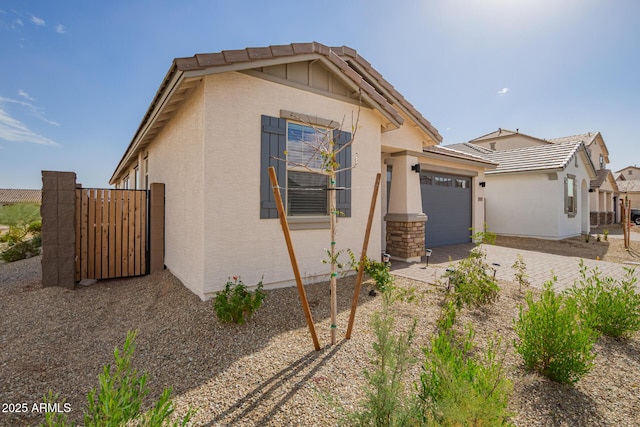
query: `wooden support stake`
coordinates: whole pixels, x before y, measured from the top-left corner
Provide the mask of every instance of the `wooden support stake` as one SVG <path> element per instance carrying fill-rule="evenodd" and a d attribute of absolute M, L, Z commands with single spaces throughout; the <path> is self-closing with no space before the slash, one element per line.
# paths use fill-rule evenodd
<path fill-rule="evenodd" d="M 356 312 L 363 275 L 364 263 L 366 255 L 375 209 L 378 191 L 381 178 L 381 174 L 378 172 L 375 182 L 371 202 L 369 214 L 363 245 L 357 277 L 354 292 L 348 326 L 346 334 L 346 339 L 350 339 Z"/>
<path fill-rule="evenodd" d="M 310 309 L 300 274 L 291 238 L 288 224 L 282 200 L 278 186 L 278 183 L 274 167 L 269 167 L 268 171 L 271 184 L 281 225 L 287 246 L 301 302 L 314 345 L 316 351 L 320 350 L 320 345 L 316 333 Z"/>

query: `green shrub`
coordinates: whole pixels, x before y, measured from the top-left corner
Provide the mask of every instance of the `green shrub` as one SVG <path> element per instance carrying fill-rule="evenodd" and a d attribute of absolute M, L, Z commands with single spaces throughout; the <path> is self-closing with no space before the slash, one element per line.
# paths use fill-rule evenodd
<path fill-rule="evenodd" d="M 29 233 L 40 233 L 42 230 L 42 222 L 41 220 L 37 220 L 30 223 L 27 228 Z"/>
<path fill-rule="evenodd" d="M 388 263 L 376 261 L 369 258 L 365 258 L 363 266 L 364 272 L 374 280 L 376 285 L 376 289 L 382 292 L 386 292 L 392 289 L 393 285 L 393 278 L 390 272 L 390 267 Z"/>
<path fill-rule="evenodd" d="M 526 272 L 526 264 L 523 258 L 520 254 L 517 254 L 517 259 L 511 267 L 514 271 L 514 277 L 519 286 L 520 291 L 524 287 L 528 287 L 530 283 L 529 284 L 528 276 Z"/>
<path fill-rule="evenodd" d="M 255 291 L 251 293 L 240 279 L 234 276 L 234 282 L 228 281 L 225 286 L 225 289 L 217 294 L 214 302 L 214 306 L 218 319 L 224 322 L 243 324 L 249 320 L 254 312 L 260 308 L 266 295 L 263 290 L 262 280 L 259 283 Z"/>
<path fill-rule="evenodd" d="M 0 257 L 3 261 L 8 262 L 13 262 L 34 256 L 39 255 L 40 251 L 38 247 L 36 247 L 33 241 L 23 241 L 18 243 L 17 243 L 0 253 Z"/>
<path fill-rule="evenodd" d="M 518 339 L 514 343 L 516 350 L 523 358 L 527 368 L 536 370 L 553 380 L 562 383 L 575 383 L 593 367 L 593 360 L 595 356 L 592 352 L 592 348 L 597 336 L 586 323 L 580 320 L 578 307 L 575 299 L 564 295 L 557 295 L 553 289 L 555 278 L 545 284 L 539 301 L 534 301 L 532 293 L 528 292 L 525 298 L 528 309 L 520 305 L 518 319 L 513 321 Z"/>
<path fill-rule="evenodd" d="M 441 329 L 436 337 L 432 339 L 430 348 L 424 350 L 425 359 L 419 385 L 419 404 L 423 418 L 423 425 L 436 426 L 504 426 L 511 425 L 508 420 L 510 415 L 507 410 L 508 400 L 513 386 L 505 375 L 502 359 L 497 357 L 501 342 L 490 341 L 487 349 L 480 361 L 472 356 L 474 332 L 470 324 L 466 335 L 461 339 L 455 337 L 453 330 L 447 328 Z"/>
<path fill-rule="evenodd" d="M 364 399 L 357 410 L 347 413 L 346 424 L 357 426 L 395 426 L 416 425 L 412 412 L 412 398 L 408 393 L 404 382 L 406 372 L 415 361 L 411 353 L 411 346 L 415 336 L 416 322 L 415 319 L 408 331 L 404 333 L 395 332 L 395 320 L 389 308 L 396 299 L 390 295 L 396 290 L 383 293 L 383 309 L 372 316 L 371 324 L 377 340 L 373 343 L 373 351 L 371 355 L 371 362 L 374 367 L 373 371 L 365 370 L 364 374 L 367 381 Z"/>
<path fill-rule="evenodd" d="M 33 203 L 17 203 L 15 204 L 0 207 L 0 224 L 2 224 L 13 227 L 18 226 L 27 228 L 32 222 L 41 221 L 40 210 L 40 205 Z"/>
<path fill-rule="evenodd" d="M 448 280 L 453 292 L 450 297 L 453 301 L 457 308 L 468 307 L 477 307 L 494 302 L 498 299 L 500 289 L 492 275 L 488 273 L 491 268 L 486 262 L 486 252 L 479 247 L 476 247 L 470 252 L 469 256 L 461 261 L 452 269 L 448 269 L 443 277 Z"/>
<path fill-rule="evenodd" d="M 40 234 L 38 234 L 34 236 L 30 241 L 33 246 L 33 247 L 38 248 L 42 246 L 42 239 Z"/>
<path fill-rule="evenodd" d="M 580 264 L 580 271 L 581 279 L 569 290 L 569 294 L 575 298 L 582 318 L 586 321 L 591 328 L 604 335 L 615 337 L 626 336 L 633 332 L 640 330 L 640 295 L 635 288 L 636 279 L 633 269 L 627 269 L 623 281 L 618 281 L 610 277 L 601 277 L 600 271 L 596 268 L 589 271 L 581 259 Z"/>
<path fill-rule="evenodd" d="M 192 415 L 191 409 L 179 422 L 170 423 L 169 419 L 174 411 L 173 404 L 171 400 L 171 388 L 165 388 L 158 400 L 147 412 L 142 412 L 143 400 L 149 393 L 149 389 L 146 384 L 147 380 L 147 373 L 140 375 L 131 365 L 131 361 L 135 348 L 136 332 L 129 331 L 126 338 L 122 351 L 117 348 L 114 351 L 115 364 L 114 369 L 109 365 L 104 366 L 103 371 L 98 377 L 99 381 L 99 389 L 93 388 L 88 395 L 88 403 L 84 415 L 83 424 L 88 427 L 117 427 L 127 425 L 134 425 L 154 427 L 159 426 L 185 426 L 189 421 Z M 65 414 L 49 412 L 45 416 L 45 423 L 40 426 L 55 427 L 62 427 L 76 425 L 69 422 Z M 58 398 L 51 393 L 43 398 L 45 402 L 54 401 Z"/>

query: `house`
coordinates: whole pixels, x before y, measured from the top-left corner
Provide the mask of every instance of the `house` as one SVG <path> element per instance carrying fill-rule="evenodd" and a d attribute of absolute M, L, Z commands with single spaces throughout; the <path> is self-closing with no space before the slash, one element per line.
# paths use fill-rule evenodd
<path fill-rule="evenodd" d="M 536 146 L 541 146 L 570 141 L 580 141 L 584 143 L 587 152 L 596 168 L 597 176 L 589 184 L 590 226 L 597 226 L 615 223 L 619 222 L 619 210 L 617 205 L 618 195 L 618 188 L 612 171 L 607 168 L 609 162 L 609 153 L 603 138 L 600 132 L 592 132 L 564 137 L 547 139 L 542 139 L 521 133 L 518 128 L 514 131 L 500 128 L 496 131 L 482 136 L 468 142 L 475 146 L 497 151 Z"/>
<path fill-rule="evenodd" d="M 448 146 L 459 151 L 479 155 L 498 164 L 497 169 L 485 171 L 485 196 L 486 220 L 489 230 L 501 235 L 532 237 L 556 240 L 588 233 L 590 229 L 589 192 L 592 180 L 596 179 L 597 173 L 591 161 L 588 150 L 583 141 L 573 140 L 558 142 L 550 142 L 538 139 L 529 140 L 528 136 L 509 131 L 509 137 L 518 147 L 509 149 L 502 138 L 483 138 L 481 143 L 470 142 Z"/>
<path fill-rule="evenodd" d="M 308 142 L 319 135 L 332 135 L 339 147 L 346 146 L 336 159 L 342 168 L 351 168 L 337 176 L 338 202 L 337 248 L 351 248 L 357 255 L 362 245 L 376 173 L 387 177 L 387 185 L 381 185 L 368 253 L 376 259 L 384 249 L 395 259 L 417 262 L 424 253 L 426 244 L 469 242 L 471 226 L 480 230 L 484 222 L 483 190 L 480 186 L 486 170 L 497 166 L 490 160 L 438 146 L 443 137 L 371 64 L 349 47 L 330 47 L 314 42 L 225 51 L 175 59 L 109 182 L 121 188 L 145 188 L 152 182 L 165 183 L 165 265 L 192 291 L 205 300 L 221 289 L 230 276 L 240 275 L 246 284 L 262 281 L 268 287 L 290 286 L 295 284 L 267 173 L 268 166 L 276 169 L 299 266 L 305 283 L 328 279 L 328 267 L 321 262 L 330 244 L 327 205 L 327 176 L 297 166 L 291 162 L 317 164 Z M 456 212 L 441 226 L 456 231 L 440 233 L 429 225 L 443 219 L 437 208 L 444 204 Z"/>
<path fill-rule="evenodd" d="M 568 141 L 579 141 L 583 142 L 597 171 L 596 179 L 592 180 L 590 184 L 590 222 L 592 226 L 601 226 L 620 222 L 620 214 L 618 205 L 619 193 L 618 186 L 613 173 L 607 166 L 610 162 L 608 149 L 600 132 L 588 132 L 588 133 L 559 138 L 550 139 L 551 142 L 556 143 Z"/>
<path fill-rule="evenodd" d="M 40 204 L 41 202 L 42 194 L 41 190 L 27 189 L 0 189 L 0 206 L 9 205 L 19 203 L 33 203 Z"/>
<path fill-rule="evenodd" d="M 617 185 L 619 189 L 621 198 L 629 200 L 632 209 L 640 209 L 640 168 L 634 165 L 635 166 L 629 166 L 620 170 L 615 172 Z"/>

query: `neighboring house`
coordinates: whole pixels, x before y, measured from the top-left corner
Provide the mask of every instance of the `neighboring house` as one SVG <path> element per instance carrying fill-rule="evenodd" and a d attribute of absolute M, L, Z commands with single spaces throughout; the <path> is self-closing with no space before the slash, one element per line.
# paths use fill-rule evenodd
<path fill-rule="evenodd" d="M 640 168 L 634 165 L 635 166 L 629 166 L 615 172 L 617 181 L 626 180 L 640 180 Z"/>
<path fill-rule="evenodd" d="M 1 206 L 19 203 L 33 203 L 40 204 L 41 202 L 42 194 L 41 190 L 25 189 L 0 189 L 0 206 Z"/>
<path fill-rule="evenodd" d="M 620 192 L 620 196 L 623 200 L 625 198 L 629 200 L 632 209 L 640 209 L 640 169 L 636 166 L 629 166 L 616 172 L 617 180 L 617 184 Z"/>
<path fill-rule="evenodd" d="M 472 142 L 452 145 L 447 147 L 464 152 L 477 154 L 498 164 L 496 170 L 488 170 L 485 175 L 486 183 L 485 191 L 486 221 L 489 230 L 501 235 L 522 236 L 557 240 L 588 233 L 590 229 L 589 200 L 590 182 L 598 177 L 587 150 L 583 141 L 569 141 L 554 143 L 540 143 L 536 141 L 526 146 L 526 137 L 519 140 L 519 148 L 496 150 Z"/>
<path fill-rule="evenodd" d="M 567 141 L 579 141 L 583 142 L 598 174 L 590 183 L 589 189 L 590 225 L 595 226 L 610 224 L 619 222 L 618 195 L 618 188 L 612 171 L 607 168 L 609 162 L 609 153 L 603 138 L 600 132 L 592 132 L 559 138 L 543 139 L 520 133 L 518 129 L 514 131 L 500 128 L 496 131 L 469 141 L 470 144 L 494 151 L 498 151 L 537 146 L 544 146 Z"/>
<path fill-rule="evenodd" d="M 338 193 L 338 210 L 345 214 L 338 219 L 337 240 L 338 248 L 350 248 L 358 255 L 362 245 L 375 176 L 380 172 L 387 177 L 387 185 L 381 185 L 368 253 L 376 259 L 383 249 L 397 259 L 417 261 L 424 252 L 425 237 L 438 236 L 437 244 L 469 242 L 469 228 L 481 229 L 484 221 L 483 190 L 479 185 L 486 169 L 497 166 L 489 160 L 436 146 L 442 139 L 437 130 L 356 51 L 347 47 L 330 48 L 316 42 L 227 51 L 175 59 L 109 183 L 122 188 L 146 188 L 151 181 L 165 183 L 165 264 L 188 288 L 205 300 L 223 287 L 229 276 L 240 275 L 246 283 L 257 283 L 262 277 L 266 286 L 287 286 L 295 284 L 266 169 L 274 165 L 283 196 L 300 269 L 306 283 L 328 279 L 328 267 L 321 263 L 329 246 L 329 214 L 327 210 L 327 177 L 277 159 L 315 162 L 306 143 L 320 132 L 333 135 L 339 147 L 350 141 L 357 126 L 352 146 L 341 151 L 337 161 L 343 167 L 358 166 L 338 175 L 338 186 L 347 189 Z M 455 232 L 448 236 L 431 229 L 430 208 L 448 204 L 451 215 L 442 227 L 453 227 Z M 435 219 L 442 214 L 433 208 Z"/>

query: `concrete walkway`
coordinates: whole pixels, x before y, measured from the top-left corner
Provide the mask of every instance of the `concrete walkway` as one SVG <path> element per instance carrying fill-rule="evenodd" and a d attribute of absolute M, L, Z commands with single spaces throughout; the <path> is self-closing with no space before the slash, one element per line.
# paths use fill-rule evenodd
<path fill-rule="evenodd" d="M 526 265 L 526 273 L 531 286 L 540 288 L 555 275 L 558 280 L 555 286 L 555 290 L 562 290 L 572 286 L 580 277 L 579 272 L 579 264 L 580 258 L 556 255 L 533 251 L 523 250 L 491 245 L 481 245 L 487 254 L 486 260 L 489 265 L 496 263 L 496 279 L 516 283 L 514 276 L 514 271 L 511 267 L 517 259 L 517 254 L 521 255 Z M 429 267 L 425 262 L 421 263 L 410 264 L 392 260 L 392 274 L 433 284 L 445 273 L 446 269 L 460 260 L 467 257 L 474 244 L 461 244 L 432 249 L 433 253 L 429 260 Z M 609 262 L 585 259 L 584 263 L 590 270 L 597 267 L 601 272 L 603 277 L 612 277 L 619 280 L 624 277 L 625 269 L 634 266 Z M 634 276 L 640 281 L 640 265 L 635 270 Z"/>

